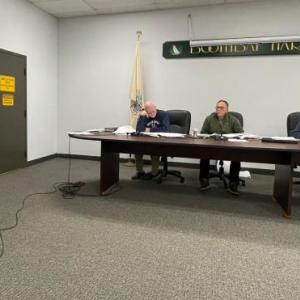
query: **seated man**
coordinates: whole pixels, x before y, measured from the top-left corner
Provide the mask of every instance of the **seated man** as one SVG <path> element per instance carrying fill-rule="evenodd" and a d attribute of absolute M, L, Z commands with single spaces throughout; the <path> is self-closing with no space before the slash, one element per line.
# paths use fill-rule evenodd
<path fill-rule="evenodd" d="M 235 133 L 239 133 L 244 132 L 238 119 L 232 115 L 228 114 L 228 102 L 224 100 L 219 100 L 216 104 L 216 112 L 208 116 L 205 120 L 200 133 L 211 134 L 215 133 L 220 134 Z M 237 188 L 239 181 L 240 162 L 231 162 L 230 166 L 229 181 L 229 185 L 228 192 L 238 196 L 238 190 Z M 210 188 L 209 181 L 209 160 L 205 159 L 200 159 L 200 171 L 199 176 L 200 184 L 200 188 L 202 191 Z"/>
<path fill-rule="evenodd" d="M 151 101 L 147 101 L 144 106 L 144 113 L 141 113 L 137 123 L 136 132 L 165 132 L 169 131 L 169 127 L 170 123 L 168 114 L 164 111 L 157 109 L 155 104 Z M 151 156 L 152 167 L 152 171 L 146 174 L 143 169 L 143 154 L 135 154 L 136 162 L 136 171 L 137 171 L 136 175 L 131 178 L 136 179 L 149 180 L 157 176 L 159 167 L 159 156 Z"/>

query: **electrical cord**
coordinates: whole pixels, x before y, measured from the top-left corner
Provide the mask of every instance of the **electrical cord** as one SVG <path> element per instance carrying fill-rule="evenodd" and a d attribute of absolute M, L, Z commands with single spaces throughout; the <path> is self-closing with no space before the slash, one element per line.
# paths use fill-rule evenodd
<path fill-rule="evenodd" d="M 87 197 L 99 197 L 99 194 L 80 194 L 78 193 L 81 188 L 85 183 L 80 181 L 78 182 L 70 182 L 71 168 L 71 140 L 69 136 L 69 146 L 68 165 L 68 169 L 67 182 L 57 182 L 53 184 L 54 190 L 49 192 L 42 192 L 32 193 L 25 196 L 22 201 L 21 207 L 16 211 L 15 216 L 15 224 L 7 227 L 0 228 L 0 247 L 1 245 L 0 254 L 0 259 L 4 255 L 4 251 L 5 247 L 4 248 L 3 232 L 11 230 L 17 227 L 19 220 L 19 215 L 25 207 L 25 202 L 31 197 L 38 195 L 47 195 L 56 193 L 58 190 L 62 193 L 62 197 L 68 199 L 73 198 L 77 195 Z"/>
<path fill-rule="evenodd" d="M 59 182 L 53 184 L 54 190 L 49 192 L 44 192 L 32 193 L 25 196 L 22 201 L 21 207 L 16 211 L 15 216 L 15 224 L 7 227 L 1 228 L 0 229 L 0 241 L 1 245 L 0 258 L 4 255 L 4 242 L 2 233 L 13 229 L 17 227 L 19 220 L 19 213 L 24 209 L 26 200 L 27 200 L 31 197 L 37 195 L 47 195 L 56 193 L 58 184 L 62 184 Z"/>
<path fill-rule="evenodd" d="M 31 197 L 38 195 L 46 195 L 55 194 L 58 190 L 62 193 L 62 197 L 66 199 L 70 199 L 75 197 L 75 195 L 77 195 L 87 197 L 99 197 L 99 195 L 93 194 L 79 194 L 78 192 L 80 189 L 84 184 L 83 182 L 73 182 L 75 183 L 67 182 L 58 182 L 53 184 L 53 186 L 54 190 L 49 192 L 42 192 L 32 193 L 25 196 L 22 201 L 21 207 L 16 211 L 15 216 L 15 224 L 12 225 L 7 227 L 0 228 L 0 244 L 1 248 L 0 253 L 0 259 L 4 254 L 4 242 L 2 233 L 13 229 L 16 228 L 19 222 L 19 215 L 21 212 L 25 207 L 25 202 Z"/>
<path fill-rule="evenodd" d="M 72 183 L 70 182 L 67 182 L 60 184 L 58 188 L 59 190 L 62 194 L 63 198 L 68 198 L 66 199 L 74 198 L 74 197 L 78 192 L 84 184 L 84 182 L 76 182 Z"/>
<path fill-rule="evenodd" d="M 71 160 L 71 138 L 69 135 L 68 152 L 68 169 L 67 180 L 69 180 L 65 183 L 63 183 L 59 186 L 59 190 L 62 192 L 62 196 L 69 199 L 75 197 L 75 195 L 87 197 L 99 197 L 99 194 L 80 194 L 78 193 L 82 186 L 86 184 L 85 183 L 80 181 L 72 183 L 71 181 L 70 183 L 71 177 L 71 165 L 72 167 Z"/>

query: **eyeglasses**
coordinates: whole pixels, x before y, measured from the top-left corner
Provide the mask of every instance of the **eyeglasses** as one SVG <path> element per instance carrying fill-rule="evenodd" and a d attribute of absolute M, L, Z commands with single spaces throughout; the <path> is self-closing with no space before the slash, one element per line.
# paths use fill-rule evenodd
<path fill-rule="evenodd" d="M 227 108 L 224 106 L 216 106 L 216 109 L 219 109 L 222 110 Z"/>

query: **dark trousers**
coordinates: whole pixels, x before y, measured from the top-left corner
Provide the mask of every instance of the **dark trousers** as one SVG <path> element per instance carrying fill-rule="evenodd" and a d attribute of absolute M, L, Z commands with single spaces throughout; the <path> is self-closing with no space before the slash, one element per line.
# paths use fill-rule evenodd
<path fill-rule="evenodd" d="M 230 165 L 229 180 L 230 182 L 234 182 L 239 183 L 239 176 L 240 166 L 241 166 L 240 162 L 234 162 L 232 161 Z M 205 159 L 201 159 L 200 162 L 200 167 L 199 178 L 200 182 L 202 179 L 208 179 L 209 177 L 209 170 L 210 166 L 209 162 L 211 161 Z"/>

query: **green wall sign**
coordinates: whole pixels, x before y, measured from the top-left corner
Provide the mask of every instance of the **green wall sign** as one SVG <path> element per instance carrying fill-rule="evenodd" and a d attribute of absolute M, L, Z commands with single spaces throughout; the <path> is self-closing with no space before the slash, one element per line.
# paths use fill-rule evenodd
<path fill-rule="evenodd" d="M 300 55 L 300 42 L 284 42 L 262 43 L 229 45 L 190 47 L 189 41 L 168 41 L 163 44 L 163 57 L 168 59 L 191 58 L 225 57 L 246 56 L 276 55 Z"/>

